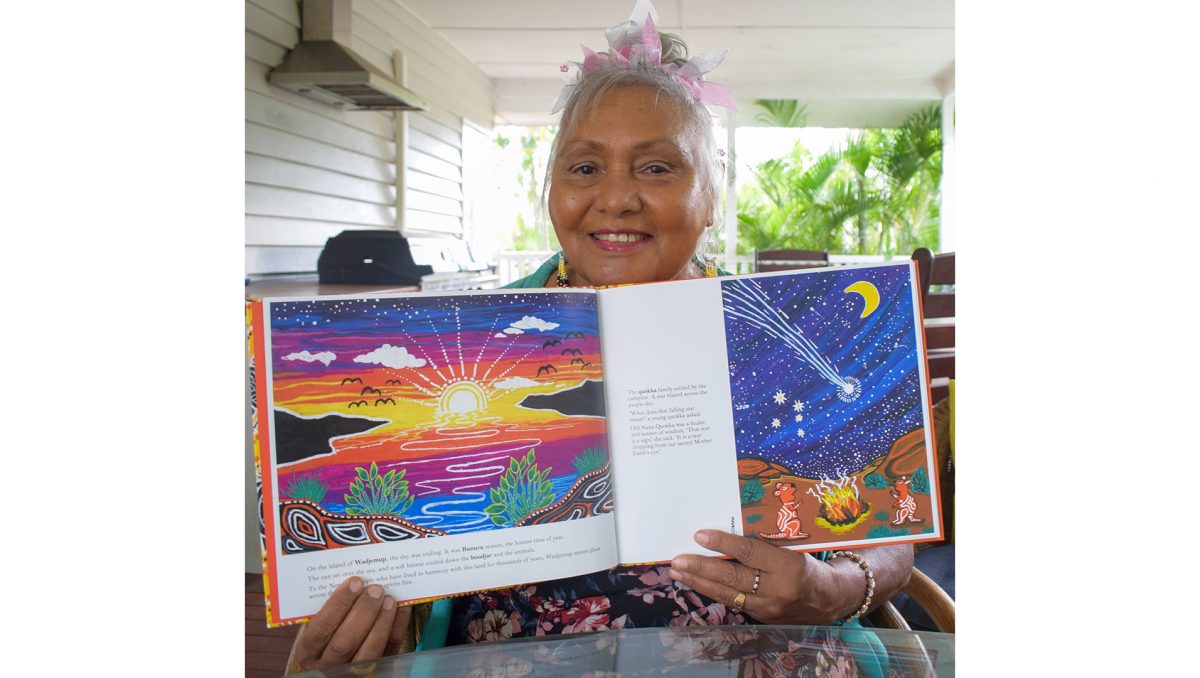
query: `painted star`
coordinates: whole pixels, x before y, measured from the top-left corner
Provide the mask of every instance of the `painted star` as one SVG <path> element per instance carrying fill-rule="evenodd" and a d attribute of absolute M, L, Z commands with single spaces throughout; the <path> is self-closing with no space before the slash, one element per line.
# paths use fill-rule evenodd
<path fill-rule="evenodd" d="M 781 424 L 779 419 L 776 418 L 771 421 L 772 428 L 779 428 Z"/>
<path fill-rule="evenodd" d="M 801 412 L 803 409 L 803 403 L 799 401 L 795 401 L 793 404 L 793 409 L 798 412 Z"/>
<path fill-rule="evenodd" d="M 797 435 L 800 437 L 804 437 L 805 433 L 806 432 L 802 429 L 800 429 L 797 431 Z"/>
<path fill-rule="evenodd" d="M 781 391 L 777 391 L 774 397 L 774 401 L 778 404 L 782 404 L 786 401 L 786 397 Z"/>
<path fill-rule="evenodd" d="M 803 419 L 803 415 L 798 413 L 795 417 L 795 421 L 800 423 Z"/>

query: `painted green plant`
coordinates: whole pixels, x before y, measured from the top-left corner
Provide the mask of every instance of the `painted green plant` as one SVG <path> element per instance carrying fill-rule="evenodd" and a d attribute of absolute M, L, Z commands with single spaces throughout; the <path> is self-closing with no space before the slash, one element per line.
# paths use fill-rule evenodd
<path fill-rule="evenodd" d="M 404 478 L 406 471 L 402 469 L 398 472 L 394 469 L 381 476 L 376 463 L 372 462 L 369 468 L 355 467 L 356 476 L 349 486 L 350 494 L 345 494 L 346 513 L 352 515 L 384 514 L 403 515 L 414 502 L 408 491 L 408 483 Z"/>
<path fill-rule="evenodd" d="M 753 524 L 754 523 L 759 522 L 763 517 L 759 514 L 753 514 L 746 517 L 746 522 Z"/>
<path fill-rule="evenodd" d="M 509 468 L 500 479 L 499 486 L 491 489 L 490 494 L 493 503 L 484 509 L 495 525 L 513 526 L 531 513 L 552 503 L 554 494 L 551 482 L 547 479 L 551 469 L 539 470 L 535 457 L 535 450 L 531 449 L 519 462 L 516 458 L 510 460 Z"/>
<path fill-rule="evenodd" d="M 879 489 L 885 488 L 889 485 L 886 479 L 882 476 L 876 473 L 870 473 L 864 478 L 864 483 L 868 488 Z"/>
<path fill-rule="evenodd" d="M 572 463 L 576 471 L 579 475 L 583 475 L 591 471 L 601 468 L 607 461 L 607 456 L 602 448 L 595 447 L 590 448 L 586 448 L 573 459 Z"/>
<path fill-rule="evenodd" d="M 760 501 L 764 495 L 764 489 L 761 482 L 756 479 L 746 480 L 741 486 L 740 495 L 741 505 L 745 506 Z"/>
<path fill-rule="evenodd" d="M 883 525 L 879 525 L 868 529 L 866 536 L 867 539 L 871 539 L 884 537 L 907 536 L 910 532 L 905 529 L 894 529 Z"/>
<path fill-rule="evenodd" d="M 928 494 L 930 490 L 928 473 L 925 467 L 921 465 L 913 474 L 911 480 L 911 489 L 916 492 Z"/>
<path fill-rule="evenodd" d="M 294 474 L 289 480 L 286 490 L 287 496 L 292 499 L 299 499 L 308 500 L 319 505 L 323 501 L 329 489 L 327 485 L 316 476 Z"/>

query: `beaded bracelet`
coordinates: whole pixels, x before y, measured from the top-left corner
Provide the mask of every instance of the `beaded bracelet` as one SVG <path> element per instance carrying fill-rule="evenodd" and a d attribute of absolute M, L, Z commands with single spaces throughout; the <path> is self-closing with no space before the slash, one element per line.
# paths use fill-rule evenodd
<path fill-rule="evenodd" d="M 829 555 L 828 560 L 830 561 L 836 558 L 844 556 L 849 558 L 858 564 L 859 567 L 865 572 L 866 580 L 866 589 L 865 598 L 862 606 L 849 616 L 838 621 L 839 624 L 855 620 L 867 611 L 872 601 L 875 587 L 875 581 L 872 570 L 863 557 L 851 551 L 838 551 Z"/>

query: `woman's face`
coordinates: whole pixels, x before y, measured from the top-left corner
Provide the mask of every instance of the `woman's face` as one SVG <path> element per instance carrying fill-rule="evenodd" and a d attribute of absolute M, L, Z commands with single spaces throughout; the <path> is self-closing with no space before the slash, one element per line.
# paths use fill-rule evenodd
<path fill-rule="evenodd" d="M 572 285 L 604 285 L 688 278 L 701 274 L 690 262 L 712 214 L 711 198 L 705 194 L 701 158 L 701 131 L 686 123 L 679 103 L 645 86 L 624 86 L 608 90 L 559 143 L 548 200 L 550 216 L 569 263 Z"/>

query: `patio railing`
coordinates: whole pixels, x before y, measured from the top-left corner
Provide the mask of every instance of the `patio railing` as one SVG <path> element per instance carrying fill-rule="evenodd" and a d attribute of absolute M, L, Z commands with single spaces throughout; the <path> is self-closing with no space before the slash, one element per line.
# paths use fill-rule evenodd
<path fill-rule="evenodd" d="M 497 273 L 499 277 L 499 284 L 503 285 L 531 274 L 547 259 L 555 253 L 546 251 L 508 251 L 499 253 L 497 261 Z M 829 254 L 830 266 L 840 266 L 870 263 L 879 263 L 893 259 L 908 258 L 895 256 L 889 258 L 882 255 L 855 255 Z M 754 257 L 749 255 L 739 255 L 726 262 L 722 256 L 718 261 L 722 268 L 734 273 L 752 273 L 754 268 Z"/>

